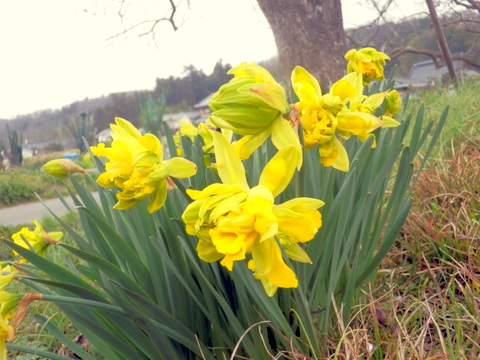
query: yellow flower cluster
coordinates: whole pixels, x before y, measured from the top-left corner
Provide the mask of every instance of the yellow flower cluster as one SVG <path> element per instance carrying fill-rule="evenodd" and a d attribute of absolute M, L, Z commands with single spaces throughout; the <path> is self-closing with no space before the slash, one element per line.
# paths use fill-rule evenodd
<path fill-rule="evenodd" d="M 211 116 L 206 123 L 197 127 L 186 121 L 174 138 L 179 147 L 182 136 L 194 137 L 201 134 L 208 151 L 214 150 L 217 171 L 221 182 L 208 185 L 202 190 L 186 190 L 192 201 L 182 214 L 187 233 L 198 237 L 197 252 L 200 258 L 207 262 L 219 262 L 231 272 L 236 261 L 247 260 L 254 277 L 260 280 L 267 294 L 272 297 L 279 287 L 290 288 L 299 286 L 296 275 L 286 261 L 287 257 L 294 261 L 309 263 L 310 259 L 301 244 L 312 240 L 322 225 L 322 218 L 318 208 L 324 205 L 321 200 L 303 197 L 294 198 L 277 205 L 275 200 L 287 187 L 303 162 L 303 151 L 318 146 L 321 164 L 348 172 L 350 162 L 343 142 L 354 135 L 364 142 L 378 128 L 394 127 L 400 124 L 391 117 L 402 107 L 399 93 L 393 90 L 364 96 L 364 86 L 372 79 L 383 79 L 383 67 L 388 56 L 371 48 L 348 51 L 347 75 L 333 84 L 327 93 L 322 93 L 319 83 L 305 68 L 297 67 L 292 71 L 291 82 L 299 102 L 289 105 L 284 88 L 260 65 L 243 63 L 229 71 L 234 77 L 220 88 L 210 101 Z M 111 148 L 101 144 L 91 148 L 93 154 L 108 158 L 105 169 L 97 181 L 102 187 L 118 187 L 116 209 L 127 209 L 150 197 L 148 212 L 155 212 L 163 206 L 166 198 L 168 177 L 186 178 L 195 174 L 197 165 L 179 156 L 164 161 L 161 142 L 152 134 L 143 135 L 128 121 L 117 117 L 113 130 Z M 247 183 L 243 163 L 241 163 L 269 138 L 278 151 L 268 162 L 262 171 L 257 185 L 252 187 Z M 220 128 L 221 132 L 210 130 L 212 126 Z M 232 132 L 238 136 L 232 144 Z M 299 136 L 303 136 L 303 150 Z"/>
<path fill-rule="evenodd" d="M 231 271 L 235 261 L 243 260 L 252 255 L 247 266 L 254 271 L 255 278 L 259 279 L 268 295 L 272 297 L 278 287 L 288 288 L 299 286 L 293 270 L 284 262 L 282 251 L 293 260 L 310 263 L 309 255 L 297 244 L 312 240 L 321 225 L 321 215 L 316 209 L 323 205 L 322 201 L 309 198 L 298 198 L 276 205 L 274 200 L 288 185 L 295 172 L 297 149 L 293 146 L 288 146 L 279 151 L 267 164 L 260 175 L 259 184 L 251 189 L 248 185 L 245 176 L 245 170 L 240 159 L 229 142 L 219 133 L 213 133 L 214 145 L 217 158 L 217 169 L 222 182 L 209 185 L 203 190 L 186 190 L 194 201 L 187 207 L 182 217 L 189 234 L 198 236 L 197 252 L 201 259 L 207 262 L 213 262 L 221 260 L 221 264 Z"/>
<path fill-rule="evenodd" d="M 287 100 L 285 90 L 264 67 L 254 64 L 243 63 L 229 70 L 229 74 L 233 74 L 234 78 L 222 86 L 210 101 L 211 115 L 209 121 L 217 127 L 230 130 L 244 137 L 236 143 L 235 150 L 242 159 L 246 159 L 263 143 L 270 137 L 275 147 L 279 150 L 287 146 L 294 146 L 297 151 L 296 164 L 299 169 L 302 162 L 301 146 L 297 135 L 284 116 L 291 111 Z"/>
<path fill-rule="evenodd" d="M 331 166 L 342 171 L 349 171 L 349 161 L 347 152 L 339 138 L 347 139 L 353 135 L 357 136 L 363 141 L 372 134 L 375 129 L 382 127 L 394 127 L 400 124 L 389 116 L 378 117 L 373 114 L 375 110 L 381 106 L 387 96 L 392 99 L 388 92 L 379 93 L 368 96 L 363 95 L 363 89 L 362 74 L 354 72 L 347 75 L 332 85 L 328 93 L 322 94 L 319 83 L 308 71 L 301 67 L 296 67 L 292 73 L 292 84 L 299 101 L 295 104 L 298 108 L 303 131 L 304 141 L 306 149 L 319 145 L 320 162 L 325 166 Z"/>
<path fill-rule="evenodd" d="M 175 157 L 168 160 L 164 160 L 162 144 L 154 134 L 143 134 L 125 119 L 115 118 L 116 124 L 111 125 L 113 142 L 110 148 L 101 143 L 96 147 L 92 146 L 91 150 L 94 155 L 105 157 L 109 159 L 105 166 L 105 172 L 98 177 L 97 182 L 101 187 L 119 187 L 122 191 L 116 194 L 118 202 L 113 208 L 123 210 L 131 208 L 143 200 L 150 198 L 147 208 L 150 213 L 157 211 L 164 205 L 167 194 L 167 177 L 182 178 L 193 176 L 196 172 L 197 168 L 194 163 L 183 158 Z"/>

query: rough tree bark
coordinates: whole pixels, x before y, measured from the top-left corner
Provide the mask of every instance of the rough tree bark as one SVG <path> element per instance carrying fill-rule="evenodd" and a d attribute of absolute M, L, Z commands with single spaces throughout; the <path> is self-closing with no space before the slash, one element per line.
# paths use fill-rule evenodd
<path fill-rule="evenodd" d="M 346 49 L 346 38 L 344 30 L 341 4 L 341 0 L 258 0 L 258 4 L 265 15 L 273 31 L 281 64 L 283 69 L 284 76 L 289 79 L 291 71 L 296 65 L 303 66 L 319 80 L 322 87 L 322 91 L 326 91 L 331 83 L 336 81 L 343 76 L 346 63 L 344 56 Z"/>

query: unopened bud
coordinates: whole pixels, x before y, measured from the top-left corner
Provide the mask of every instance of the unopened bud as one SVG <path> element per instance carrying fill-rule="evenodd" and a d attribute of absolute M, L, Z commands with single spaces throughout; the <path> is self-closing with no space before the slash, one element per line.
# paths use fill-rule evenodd
<path fill-rule="evenodd" d="M 66 178 L 69 174 L 73 173 L 77 173 L 88 174 L 85 170 L 74 162 L 68 159 L 56 159 L 49 161 L 41 167 L 50 175 L 62 178 Z"/>

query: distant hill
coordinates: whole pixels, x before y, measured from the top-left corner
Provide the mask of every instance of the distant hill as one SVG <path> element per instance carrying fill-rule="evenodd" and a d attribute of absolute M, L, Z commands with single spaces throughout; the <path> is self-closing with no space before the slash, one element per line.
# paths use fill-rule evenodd
<path fill-rule="evenodd" d="M 18 130 L 23 140 L 29 143 L 43 143 L 58 139 L 63 139 L 71 137 L 69 131 L 75 123 L 80 121 L 83 113 L 93 124 L 92 131 L 98 132 L 108 127 L 113 122 L 115 117 L 122 117 L 130 121 L 137 126 L 141 126 L 142 107 L 151 106 L 151 98 L 156 105 L 163 98 L 166 103 L 165 113 L 192 110 L 194 104 L 216 90 L 224 83 L 229 81 L 232 76 L 225 74 L 232 67 L 228 64 L 223 64 L 219 61 L 210 75 L 206 75 L 200 70 L 191 65 L 185 68 L 186 75 L 178 78 L 156 79 L 156 88 L 152 91 L 135 91 L 115 93 L 97 98 L 86 99 L 69 104 L 57 110 L 45 110 L 20 116 L 8 121 L 0 119 L 0 139 L 3 143 L 4 150 L 9 146 L 8 141 L 6 124 L 8 123 L 10 130 Z"/>
<path fill-rule="evenodd" d="M 127 92 L 125 93 L 112 94 L 98 98 L 81 100 L 65 106 L 58 110 L 44 110 L 29 114 L 18 116 L 11 121 L 0 120 L 0 139 L 6 144 L 8 144 L 7 131 L 7 122 L 11 131 L 16 130 L 20 133 L 23 140 L 31 143 L 42 142 L 64 138 L 66 135 L 64 130 L 69 122 L 79 120 L 81 112 L 96 116 L 96 127 L 105 128 L 113 120 L 114 114 L 127 117 L 137 115 L 138 102 L 142 92 Z M 128 106 L 134 107 L 128 110 Z"/>

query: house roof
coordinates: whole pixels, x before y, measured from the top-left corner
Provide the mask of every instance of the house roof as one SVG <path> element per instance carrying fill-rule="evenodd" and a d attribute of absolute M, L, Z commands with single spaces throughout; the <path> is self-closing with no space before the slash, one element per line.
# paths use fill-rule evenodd
<path fill-rule="evenodd" d="M 113 131 L 109 128 L 107 128 L 103 130 L 98 133 L 97 134 L 96 136 L 98 137 L 109 136 Z"/>
<path fill-rule="evenodd" d="M 429 84 L 428 83 L 427 81 L 424 81 L 407 78 L 394 78 L 395 84 L 395 89 L 410 88 L 418 88 L 424 87 Z"/>
<path fill-rule="evenodd" d="M 432 80 L 441 78 L 444 74 L 448 74 L 448 69 L 445 65 L 440 67 L 436 67 L 432 59 L 423 61 L 412 64 L 408 77 L 410 79 L 427 82 Z M 452 62 L 457 73 L 462 73 L 465 75 L 474 75 L 479 73 L 476 71 L 464 68 L 463 60 L 456 60 Z"/>
<path fill-rule="evenodd" d="M 163 114 L 163 116 L 162 120 L 168 122 L 172 122 L 177 121 L 185 117 L 187 117 L 192 119 L 196 119 L 200 116 L 199 115 L 198 111 L 184 111 L 186 112 L 173 113 L 169 113 Z"/>
<path fill-rule="evenodd" d="M 411 87 L 425 87 L 430 83 L 441 78 L 446 74 L 448 74 L 448 69 L 446 66 L 436 67 L 432 59 L 418 62 L 413 64 L 409 72 L 408 77 L 404 78 L 395 78 L 395 88 L 397 89 Z M 465 68 L 465 64 L 460 60 L 453 61 L 457 74 L 462 74 L 465 76 L 479 76 L 480 73 L 474 70 Z"/>
<path fill-rule="evenodd" d="M 201 108 L 207 107 L 209 106 L 209 102 L 211 98 L 212 98 L 215 93 L 216 92 L 213 92 L 208 95 L 208 96 L 201 100 L 196 104 L 195 103 L 194 108 L 198 109 Z"/>

